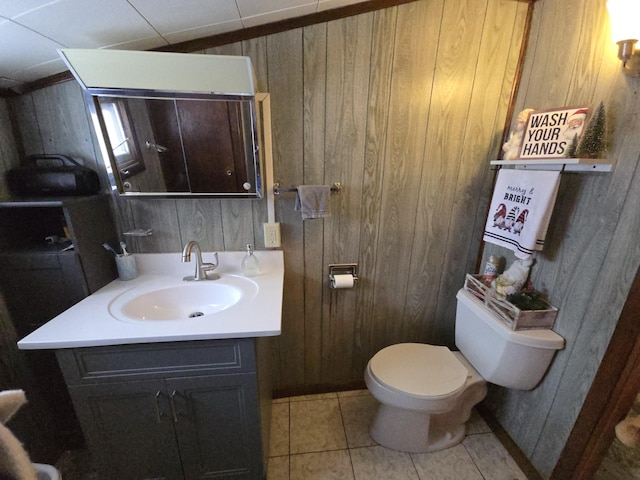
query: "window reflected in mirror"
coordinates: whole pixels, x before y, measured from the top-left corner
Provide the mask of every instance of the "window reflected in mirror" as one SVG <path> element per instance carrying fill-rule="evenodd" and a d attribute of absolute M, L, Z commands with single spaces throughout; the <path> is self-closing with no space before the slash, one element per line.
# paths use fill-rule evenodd
<path fill-rule="evenodd" d="M 122 99 L 111 98 L 106 97 L 100 99 L 100 106 L 105 125 L 111 145 L 111 149 L 121 178 L 125 179 L 140 172 L 144 171 L 144 161 L 140 154 L 137 144 L 134 140 L 135 136 L 129 116 L 126 102 Z"/>

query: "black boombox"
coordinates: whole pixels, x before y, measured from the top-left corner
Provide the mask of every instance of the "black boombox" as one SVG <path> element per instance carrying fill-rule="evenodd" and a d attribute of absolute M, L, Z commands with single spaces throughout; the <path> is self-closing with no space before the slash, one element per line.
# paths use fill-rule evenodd
<path fill-rule="evenodd" d="M 100 189 L 100 182 L 96 172 L 79 164 L 69 156 L 52 154 L 50 155 L 34 155 L 28 156 L 20 167 L 10 170 L 7 174 L 7 183 L 10 190 L 15 196 L 42 196 L 91 195 L 97 193 Z"/>

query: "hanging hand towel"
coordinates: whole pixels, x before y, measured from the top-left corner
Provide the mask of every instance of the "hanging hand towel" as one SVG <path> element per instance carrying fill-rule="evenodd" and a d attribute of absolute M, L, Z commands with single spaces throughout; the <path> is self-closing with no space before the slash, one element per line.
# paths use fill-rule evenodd
<path fill-rule="evenodd" d="M 514 169 L 501 169 L 498 175 L 488 217 L 485 228 L 483 240 L 513 250 L 518 258 L 526 258 L 537 250 L 542 250 L 548 226 L 553 209 L 560 181 L 560 172 L 554 171 L 537 171 Z"/>
<path fill-rule="evenodd" d="M 320 185 L 306 185 L 297 187 L 296 203 L 295 201 L 295 211 L 301 211 L 303 220 L 308 219 L 330 217 L 330 195 L 331 191 L 330 186 Z"/>

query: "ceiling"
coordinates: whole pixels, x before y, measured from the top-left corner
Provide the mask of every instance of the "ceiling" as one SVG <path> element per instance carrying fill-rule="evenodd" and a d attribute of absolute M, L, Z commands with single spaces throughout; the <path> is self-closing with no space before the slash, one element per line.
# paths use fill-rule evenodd
<path fill-rule="evenodd" d="M 130 50 L 146 50 L 178 44 L 187 41 L 302 16 L 361 2 L 364 0 L 0 0 L 0 89 L 20 91 L 25 84 L 65 71 L 66 67 L 57 53 L 58 48 L 106 48 Z"/>

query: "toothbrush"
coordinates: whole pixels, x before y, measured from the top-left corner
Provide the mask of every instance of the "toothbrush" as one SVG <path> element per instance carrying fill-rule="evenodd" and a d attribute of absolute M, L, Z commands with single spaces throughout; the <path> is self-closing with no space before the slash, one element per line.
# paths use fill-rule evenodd
<path fill-rule="evenodd" d="M 126 243 L 121 241 L 120 244 L 120 246 L 122 250 L 123 255 L 129 255 L 126 248 Z"/>
<path fill-rule="evenodd" d="M 110 251 L 115 255 L 117 256 L 118 254 L 113 248 L 113 247 L 106 242 L 102 244 L 103 248 L 104 248 L 109 251 Z"/>

